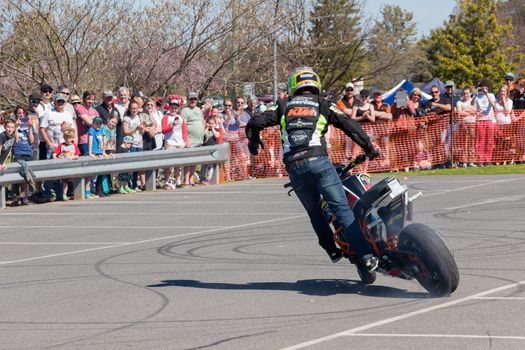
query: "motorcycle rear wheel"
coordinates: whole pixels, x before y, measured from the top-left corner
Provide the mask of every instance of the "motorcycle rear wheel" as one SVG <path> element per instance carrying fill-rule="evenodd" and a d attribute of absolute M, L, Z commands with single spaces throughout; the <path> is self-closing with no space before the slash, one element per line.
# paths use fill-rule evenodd
<path fill-rule="evenodd" d="M 414 276 L 418 281 L 431 295 L 439 297 L 449 295 L 455 291 L 459 283 L 459 272 L 453 256 L 447 247 L 436 232 L 431 228 L 423 224 L 414 223 L 405 227 L 399 235 L 398 250 L 408 252 L 413 254 L 417 257 L 414 262 L 414 266 L 417 273 L 413 274 L 413 269 L 408 273 Z"/>

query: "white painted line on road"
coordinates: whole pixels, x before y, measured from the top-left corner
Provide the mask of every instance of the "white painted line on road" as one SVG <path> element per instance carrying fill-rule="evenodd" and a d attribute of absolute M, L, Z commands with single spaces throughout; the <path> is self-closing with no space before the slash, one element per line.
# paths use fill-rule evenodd
<path fill-rule="evenodd" d="M 429 307 L 392 317 L 368 324 L 333 334 L 308 341 L 281 349 L 282 350 L 294 350 L 306 348 L 306 347 L 322 343 L 342 337 L 356 334 L 360 332 L 368 330 L 420 315 L 464 303 L 484 296 L 525 285 L 525 280 L 519 282 L 499 287 L 462 298 Z"/>
<path fill-rule="evenodd" d="M 111 245 L 107 246 L 79 250 L 47 255 L 8 261 L 0 261 L 0 265 L 5 265 L 44 259 L 64 256 L 113 248 L 120 248 L 120 247 L 136 245 L 177 238 L 204 234 L 229 230 L 233 230 L 245 227 L 268 224 L 288 220 L 305 217 L 307 215 L 305 214 L 288 217 L 249 223 L 234 226 L 230 226 L 194 232 L 189 233 L 166 236 L 143 240 Z"/>
<path fill-rule="evenodd" d="M 290 203 L 281 201 L 266 202 L 264 201 L 213 201 L 203 200 L 195 201 L 184 199 L 184 201 L 138 201 L 134 200 L 126 201 L 93 201 L 88 204 L 91 206 L 100 204 L 105 205 L 110 204 L 171 204 L 175 205 L 198 204 L 217 204 L 221 205 L 234 204 L 270 204 L 274 205 L 277 204 L 286 205 L 290 205 Z"/>
<path fill-rule="evenodd" d="M 110 244 L 112 245 L 130 243 L 128 242 L 0 242 L 0 245 L 105 245 Z"/>
<path fill-rule="evenodd" d="M 302 213 L 268 212 L 240 212 L 234 211 L 208 212 L 204 211 L 198 212 L 179 212 L 169 211 L 167 212 L 37 212 L 32 213 L 30 212 L 17 212 L 1 213 L 0 216 L 72 216 L 76 215 L 83 216 L 117 215 L 136 216 L 168 215 L 172 216 L 177 215 L 188 216 L 186 215 L 211 216 L 237 215 L 248 216 L 264 216 L 287 215 L 298 215 Z"/>
<path fill-rule="evenodd" d="M 441 190 L 438 192 L 433 193 L 425 195 L 423 196 L 425 197 L 429 197 L 437 195 L 446 194 L 465 190 L 474 188 L 483 187 L 489 185 L 493 185 L 499 183 L 515 181 L 520 180 L 521 182 L 524 178 L 513 178 L 509 179 L 501 180 L 486 182 L 479 184 L 462 187 L 454 189 L 446 190 Z"/>
<path fill-rule="evenodd" d="M 525 336 L 508 336 L 486 335 L 480 335 L 442 334 L 399 334 L 369 333 L 360 333 L 358 334 L 350 334 L 346 336 L 355 337 L 395 337 L 418 338 L 449 338 L 472 339 L 495 340 L 495 339 L 502 340 L 525 340 Z"/>
<path fill-rule="evenodd" d="M 55 228 L 76 229 L 85 228 L 118 229 L 174 229 L 198 229 L 219 228 L 223 228 L 226 226 L 220 226 L 216 225 L 212 226 L 153 226 L 117 226 L 91 225 L 87 226 L 73 225 L 1 225 L 0 229 L 7 228 L 11 229 L 14 228 L 27 228 L 32 229 L 51 228 Z"/>
<path fill-rule="evenodd" d="M 477 297 L 473 299 L 480 300 L 525 300 L 525 297 Z"/>
<path fill-rule="evenodd" d="M 458 206 L 446 208 L 443 209 L 446 210 L 454 210 L 466 208 L 476 206 L 480 206 L 488 204 L 492 204 L 504 202 L 515 202 L 523 200 L 525 197 L 525 195 L 512 195 L 514 196 L 502 197 L 494 198 L 482 201 L 471 203 L 466 204 Z"/>

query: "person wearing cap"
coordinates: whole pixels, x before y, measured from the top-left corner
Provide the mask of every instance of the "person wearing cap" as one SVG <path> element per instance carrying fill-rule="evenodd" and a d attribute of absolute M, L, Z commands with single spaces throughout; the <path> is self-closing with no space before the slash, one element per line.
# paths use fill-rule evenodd
<path fill-rule="evenodd" d="M 393 114 L 392 116 L 391 106 L 383 101 L 382 91 L 375 89 L 372 94 L 372 100 L 371 104 L 374 109 L 375 119 L 376 123 L 378 123 L 376 129 L 377 133 L 375 136 L 380 142 L 380 146 L 383 151 L 382 154 L 383 158 L 380 160 L 381 166 L 389 168 L 390 164 L 390 157 L 389 134 L 388 122 L 393 120 Z"/>
<path fill-rule="evenodd" d="M 348 117 L 351 117 L 353 113 L 353 108 L 354 106 L 357 102 L 354 93 L 354 85 L 351 81 L 345 85 L 345 92 L 343 97 L 336 102 L 337 107 Z"/>
<path fill-rule="evenodd" d="M 187 147 L 190 147 L 190 142 L 188 138 L 187 126 L 185 120 L 178 113 L 180 102 L 178 99 L 171 99 L 169 102 L 169 111 L 162 119 L 162 130 L 164 137 L 165 149 L 179 149 Z M 173 189 L 181 186 L 182 182 L 180 171 L 181 171 L 181 167 L 175 167 L 174 170 L 175 183 L 170 183 L 170 177 L 172 173 L 172 168 L 168 168 L 164 169 L 164 189 Z"/>
<path fill-rule="evenodd" d="M 74 109 L 77 105 L 82 104 L 82 101 L 78 95 L 71 95 L 71 99 L 70 103 L 73 105 Z"/>
<path fill-rule="evenodd" d="M 113 101 L 114 95 L 111 90 L 107 90 L 103 92 L 102 99 L 103 97 L 102 103 L 95 108 L 99 115 L 102 119 L 104 124 L 107 124 L 107 120 L 109 119 L 110 115 L 116 116 L 120 124 L 121 115 L 118 109 L 114 105 Z"/>
<path fill-rule="evenodd" d="M 190 92 L 187 97 L 188 99 L 188 104 L 181 111 L 181 115 L 184 119 L 186 123 L 189 142 L 192 148 L 202 146 L 204 136 L 205 122 L 201 110 L 197 107 L 198 99 L 199 101 L 198 94 L 194 92 Z M 195 174 L 196 168 L 194 164 L 193 166 L 185 167 L 184 182 L 183 187 L 187 187 L 191 185 L 191 178 Z"/>
<path fill-rule="evenodd" d="M 510 72 L 507 72 L 504 77 L 505 82 L 504 85 L 506 85 L 507 89 L 509 93 L 509 97 L 512 99 L 514 97 L 516 85 L 514 82 L 515 82 L 515 77 L 514 73 Z"/>
<path fill-rule="evenodd" d="M 53 95 L 53 88 L 48 84 L 42 84 L 40 88 L 40 92 L 41 100 L 36 110 L 39 117 L 39 124 L 47 111 L 50 111 L 53 107 L 52 99 Z M 46 143 L 41 134 L 39 134 L 39 159 L 43 160 L 47 159 L 47 147 Z"/>
<path fill-rule="evenodd" d="M 64 142 L 64 131 L 70 129 L 76 131 L 75 126 L 75 120 L 71 112 L 65 111 L 66 96 L 60 93 L 55 96 L 54 106 L 50 111 L 46 111 L 40 123 L 40 134 L 47 146 L 46 159 L 51 159 L 54 151 L 57 146 Z M 62 198 L 62 185 L 61 181 L 44 181 L 44 194 L 45 198 L 51 198 L 51 189 L 55 187 L 55 193 L 57 198 Z"/>
<path fill-rule="evenodd" d="M 34 92 L 29 96 L 28 101 L 28 106 L 26 110 L 26 113 L 30 123 L 33 127 L 35 135 L 39 135 L 39 117 L 37 109 L 41 101 L 41 96 L 39 92 Z M 33 144 L 34 159 L 39 159 L 39 140 L 36 136 Z"/>

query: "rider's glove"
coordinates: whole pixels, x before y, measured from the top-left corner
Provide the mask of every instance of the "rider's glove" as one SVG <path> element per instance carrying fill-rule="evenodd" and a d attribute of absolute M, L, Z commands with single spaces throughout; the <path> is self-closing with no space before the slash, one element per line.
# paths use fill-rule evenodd
<path fill-rule="evenodd" d="M 365 154 L 368 159 L 371 160 L 378 157 L 380 154 L 378 150 L 374 148 Z"/>

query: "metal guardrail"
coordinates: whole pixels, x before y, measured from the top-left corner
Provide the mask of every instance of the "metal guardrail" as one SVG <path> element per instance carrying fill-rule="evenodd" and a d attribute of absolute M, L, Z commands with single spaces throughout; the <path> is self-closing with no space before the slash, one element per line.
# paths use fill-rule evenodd
<path fill-rule="evenodd" d="M 183 166 L 209 164 L 215 165 L 213 183 L 218 183 L 219 164 L 229 161 L 230 152 L 228 142 L 218 145 L 192 148 L 176 149 L 116 154 L 116 159 L 93 159 L 87 156 L 83 156 L 76 160 L 59 159 L 55 160 L 42 160 L 27 162 L 35 176 L 35 181 L 42 181 L 60 179 L 73 179 L 74 195 L 75 200 L 85 198 L 85 178 L 91 177 L 102 174 L 119 173 L 138 171 L 146 171 L 146 182 L 145 186 L 147 191 L 152 191 L 156 189 L 156 174 L 155 170 L 175 166 Z M 19 163 L 9 163 L 5 172 L 0 173 L 0 209 L 6 208 L 5 185 L 25 183 L 25 179 L 18 173 L 23 169 Z"/>

